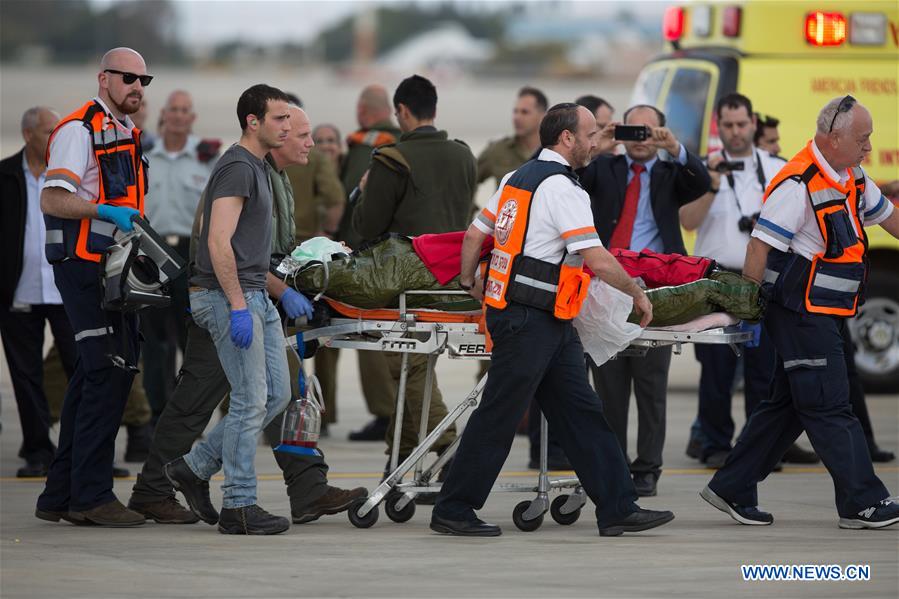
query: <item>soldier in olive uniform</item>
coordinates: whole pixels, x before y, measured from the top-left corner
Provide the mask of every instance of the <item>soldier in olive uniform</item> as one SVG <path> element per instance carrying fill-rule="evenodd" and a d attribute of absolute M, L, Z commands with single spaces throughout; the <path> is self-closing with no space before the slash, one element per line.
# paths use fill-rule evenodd
<path fill-rule="evenodd" d="M 532 87 L 523 87 L 518 93 L 518 97 L 513 112 L 514 135 L 505 137 L 489 144 L 485 150 L 478 157 L 478 173 L 477 180 L 479 184 L 490 178 L 495 178 L 494 187 L 498 186 L 503 176 L 518 168 L 531 157 L 540 146 L 539 127 L 548 106 L 548 100 L 540 90 Z"/>
<path fill-rule="evenodd" d="M 359 184 L 362 177 L 369 167 L 373 150 L 378 147 L 396 142 L 402 132 L 391 121 L 391 106 L 387 91 L 383 86 L 374 84 L 363 88 L 357 103 L 357 120 L 360 128 L 347 137 L 347 150 L 341 169 L 341 180 L 347 193 L 351 193 Z M 351 432 L 348 438 L 352 441 L 379 441 L 384 440 L 390 418 L 393 413 L 396 394 L 396 387 L 383 354 L 372 351 L 358 351 L 357 355 L 361 385 L 368 410 L 375 418 L 359 430 Z M 348 202 L 338 229 L 337 239 L 344 242 L 352 248 L 358 248 L 363 241 L 352 227 L 353 204 Z M 336 370 L 336 356 L 332 362 Z"/>
<path fill-rule="evenodd" d="M 450 140 L 446 132 L 437 130 L 433 125 L 436 112 L 437 96 L 433 83 L 415 74 L 401 82 L 394 95 L 393 102 L 402 133 L 397 144 L 377 148 L 373 154 L 371 166 L 361 183 L 362 193 L 352 217 L 353 226 L 362 239 L 371 240 L 389 232 L 410 236 L 463 230 L 467 226 L 477 185 L 476 161 L 467 145 L 457 140 Z M 410 355 L 401 441 L 399 452 L 401 457 L 408 456 L 417 444 L 427 367 L 427 355 Z M 429 421 L 429 431 L 446 416 L 447 412 L 434 376 Z M 394 381 L 399 381 L 402 354 L 385 354 Z M 435 444 L 435 450 L 440 451 L 452 442 L 456 434 L 454 428 L 449 428 Z M 392 436 L 388 430 L 388 445 L 392 445 Z"/>

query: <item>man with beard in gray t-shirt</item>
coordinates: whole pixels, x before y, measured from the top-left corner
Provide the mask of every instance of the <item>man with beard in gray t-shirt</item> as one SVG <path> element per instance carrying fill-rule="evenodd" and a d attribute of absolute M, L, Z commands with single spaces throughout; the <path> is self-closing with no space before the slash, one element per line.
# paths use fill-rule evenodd
<path fill-rule="evenodd" d="M 190 281 L 190 304 L 194 321 L 210 333 L 231 388 L 229 413 L 190 453 L 165 465 L 165 472 L 175 488 L 183 493 L 192 510 L 207 523 L 217 524 L 223 534 L 278 534 L 290 528 L 288 519 L 270 514 L 257 505 L 255 459 L 257 439 L 262 428 L 285 409 L 291 394 L 281 318 L 266 292 L 271 249 L 272 193 L 264 162 L 265 154 L 284 143 L 291 128 L 287 95 L 275 88 L 260 84 L 247 89 L 238 100 L 237 113 L 242 132 L 241 140 L 224 153 L 213 171 L 203 195 L 205 200 L 202 214 L 198 215 L 200 236 Z M 219 516 L 209 498 L 209 478 L 224 469 L 223 506 Z M 306 303 L 306 314 L 311 316 L 311 304 Z"/>

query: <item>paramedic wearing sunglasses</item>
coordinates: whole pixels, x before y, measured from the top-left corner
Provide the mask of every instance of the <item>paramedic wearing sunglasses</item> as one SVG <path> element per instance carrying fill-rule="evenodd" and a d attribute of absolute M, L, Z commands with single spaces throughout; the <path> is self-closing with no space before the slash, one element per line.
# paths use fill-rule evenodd
<path fill-rule="evenodd" d="M 595 117 L 587 108 L 568 103 L 552 107 L 539 126 L 542 149 L 538 156 L 503 178 L 500 188 L 468 228 L 462 248 L 460 284 L 479 300 L 483 293 L 474 278 L 480 248 L 487 236 L 494 236 L 495 244 L 484 290 L 487 323 L 494 345 L 482 402 L 469 419 L 455 457 L 432 514 L 431 527 L 436 532 L 464 536 L 499 536 L 501 528 L 478 519 L 474 511 L 482 508 L 510 450 L 517 425 L 534 396 L 595 506 L 600 536 L 613 536 L 655 528 L 674 519 L 672 512 L 643 510 L 636 505 L 637 495 L 624 454 L 604 416 L 602 404 L 587 380 L 583 348 L 570 320 L 579 312 L 590 279 L 582 271 L 584 262 L 604 281 L 631 296 L 644 328 L 652 320 L 652 307 L 646 296 L 602 246 L 594 226 L 589 197 L 571 169 L 585 166 L 596 148 L 597 126 Z"/>
<path fill-rule="evenodd" d="M 816 136 L 784 166 L 768 185 L 760 215 L 749 242 L 743 275 L 761 283 L 769 298 L 763 324 L 778 354 L 770 396 L 756 407 L 725 464 L 700 493 L 705 500 L 743 525 L 769 525 L 774 517 L 758 508 L 757 484 L 770 473 L 782 455 L 803 430 L 833 479 L 840 529 L 880 528 L 899 522 L 899 506 L 874 471 L 862 426 L 851 409 L 847 354 L 843 348 L 847 318 L 853 317 L 864 298 L 867 263 L 867 241 L 863 226 L 879 225 L 899 239 L 899 213 L 859 165 L 871 150 L 870 138 L 874 129 L 870 112 L 850 96 L 831 100 L 818 115 Z"/>
<path fill-rule="evenodd" d="M 119 527 L 144 524 L 145 517 L 122 506 L 112 491 L 115 440 L 134 375 L 134 368 L 111 361 L 111 353 L 134 365 L 139 360 L 137 315 L 102 310 L 101 303 L 100 261 L 116 230 L 132 231 L 131 217 L 143 213 L 148 174 L 142 154 L 141 133 L 128 116 L 140 109 L 144 86 L 150 82 L 143 57 L 131 48 L 115 48 L 104 55 L 98 77 L 99 90 L 97 96 L 59 122 L 49 140 L 47 171 L 40 201 L 46 224 L 46 259 L 53 265 L 56 284 L 73 330 L 77 349 L 77 362 L 66 392 L 61 418 L 58 450 L 50 467 L 44 491 L 37 500 L 36 517 L 46 520 Z"/>

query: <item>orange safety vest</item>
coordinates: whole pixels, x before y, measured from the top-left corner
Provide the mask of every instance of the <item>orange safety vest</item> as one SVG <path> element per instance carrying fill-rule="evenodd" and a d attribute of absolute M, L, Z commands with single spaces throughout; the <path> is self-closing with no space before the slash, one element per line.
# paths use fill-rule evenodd
<path fill-rule="evenodd" d="M 549 262 L 522 255 L 526 241 L 532 201 L 537 188 L 543 180 L 558 173 L 569 177 L 575 186 L 579 184 L 569 168 L 559 162 L 532 160 L 521 166 L 509 179 L 502 190 L 497 209 L 494 230 L 495 243 L 485 285 L 485 305 L 504 310 L 510 301 L 550 311 L 558 319 L 571 320 L 577 315 L 588 291 L 590 277 L 583 271 L 583 259 L 577 254 L 566 254 L 559 264 Z M 485 210 L 478 218 L 493 224 L 490 213 Z M 587 227 L 584 232 L 596 234 L 594 227 Z"/>
<path fill-rule="evenodd" d="M 374 148 L 389 144 L 394 144 L 397 140 L 395 135 L 387 131 L 373 130 L 368 130 L 362 129 L 355 132 L 348 136 L 346 141 L 349 148 L 355 145 L 365 145 Z"/>
<path fill-rule="evenodd" d="M 120 130 L 98 102 L 91 100 L 58 123 L 50 137 L 50 141 L 62 126 L 73 121 L 80 121 L 90 134 L 93 154 L 99 171 L 98 197 L 91 201 L 96 204 L 106 204 L 135 208 L 144 216 L 144 197 L 147 187 L 147 165 L 142 154 L 140 137 L 142 132 L 135 127 L 127 133 Z M 49 263 L 55 263 L 70 259 L 77 259 L 99 262 L 104 251 L 114 243 L 115 225 L 100 219 L 89 219 L 74 220 L 45 215 L 47 233 L 45 250 Z M 58 168 L 47 171 L 46 181 L 58 180 L 67 182 L 77 189 L 82 181 L 68 169 Z M 50 143 L 48 143 L 47 156 L 48 164 L 50 159 Z"/>
<path fill-rule="evenodd" d="M 825 248 L 810 261 L 794 253 L 772 250 L 769 254 L 764 283 L 771 288 L 774 297 L 787 307 L 804 308 L 808 313 L 848 317 L 854 316 L 863 295 L 867 274 L 867 239 L 860 215 L 865 186 L 865 174 L 859 166 L 848 169 L 849 179 L 845 186 L 830 178 L 816 158 L 809 143 L 780 170 L 766 190 L 763 203 L 784 180 L 792 179 L 804 183 Z M 847 209 L 847 199 L 853 210 Z"/>

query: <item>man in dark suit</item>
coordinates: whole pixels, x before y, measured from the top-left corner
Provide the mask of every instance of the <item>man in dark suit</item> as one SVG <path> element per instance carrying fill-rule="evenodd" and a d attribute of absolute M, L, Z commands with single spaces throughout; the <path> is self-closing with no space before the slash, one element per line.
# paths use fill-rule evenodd
<path fill-rule="evenodd" d="M 624 124 L 647 126 L 649 135 L 645 141 L 624 141 L 625 155 L 598 155 L 580 175 L 581 183 L 590 195 L 596 228 L 605 248 L 619 247 L 636 251 L 645 249 L 667 253 L 686 253 L 679 224 L 679 207 L 704 195 L 710 187 L 710 178 L 699 158 L 688 152 L 665 125 L 665 115 L 653 106 L 637 105 L 624 112 Z M 605 408 L 606 416 L 623 449 L 627 453 L 627 424 L 632 382 L 636 397 L 639 423 L 636 459 L 631 462 L 630 467 L 638 494 L 642 496 L 654 496 L 661 471 L 664 441 L 667 383 L 671 354 L 670 347 L 649 349 L 644 357 L 619 357 L 593 369 L 595 386 Z M 601 144 L 614 145 L 614 122 L 601 131 Z M 659 157 L 659 150 L 666 150 L 667 160 Z"/>
<path fill-rule="evenodd" d="M 19 478 L 44 476 L 56 450 L 49 436 L 50 414 L 43 388 L 43 348 L 45 324 L 49 321 L 66 374 L 71 376 L 75 360 L 75 343 L 73 333 L 54 282 L 52 267 L 44 259 L 45 226 L 40 207 L 40 192 L 46 167 L 45 156 L 49 137 L 60 117 L 56 113 L 44 107 L 35 107 L 26 111 L 22 118 L 22 132 L 26 147 L 0 162 L 0 271 L 0 334 L 9 367 L 23 435 L 19 455 L 27 464 L 16 472 Z"/>

